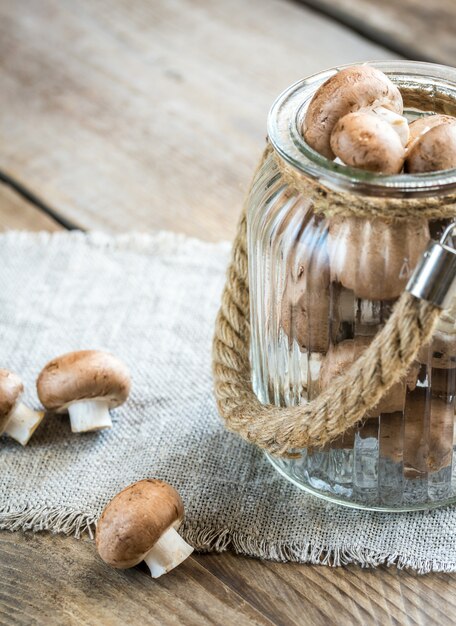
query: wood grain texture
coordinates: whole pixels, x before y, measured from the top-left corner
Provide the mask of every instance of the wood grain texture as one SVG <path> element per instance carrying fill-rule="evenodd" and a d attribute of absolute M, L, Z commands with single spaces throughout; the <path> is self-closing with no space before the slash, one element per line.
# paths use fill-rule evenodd
<path fill-rule="evenodd" d="M 278 0 L 222 2 L 172 0 L 128 2 L 124 0 L 28 1 L 0 3 L 0 131 L 2 138 L 0 167 L 45 200 L 48 205 L 82 226 L 114 230 L 167 228 L 210 239 L 228 238 L 234 233 L 235 219 L 264 137 L 266 112 L 276 94 L 297 77 L 337 63 L 394 56 L 296 4 Z M 263 562 L 229 554 L 196 555 L 166 577 L 154 582 L 141 566 L 127 571 L 112 570 L 98 560 L 92 542 L 50 535 L 1 532 L 0 537 L 0 626 L 156 624 L 291 625 L 454 624 L 456 577 L 443 574 L 421 577 L 394 569 L 363 570 L 353 567 L 341 569 Z M 59 227 L 9 190 L 0 186 L 0 228 L 54 229 Z"/>
<path fill-rule="evenodd" d="M 59 230 L 58 224 L 48 216 L 37 210 L 15 192 L 7 186 L 0 183 L 0 231 L 19 229 L 25 229 L 35 231 L 45 230 L 50 231 Z"/>
<path fill-rule="evenodd" d="M 154 581 L 144 569 L 116 570 L 104 564 L 97 556 L 93 542 L 86 540 L 77 541 L 57 535 L 51 537 L 39 534 L 14 534 L 3 532 L 0 536 L 0 622 L 1 626 L 44 625 L 83 625 L 98 626 L 132 624 L 144 624 L 157 626 L 215 624 L 266 625 L 272 623 L 237 593 L 192 558 L 166 576 Z"/>
<path fill-rule="evenodd" d="M 0 154 L 0 168 L 29 187 L 70 220 L 86 228 L 113 230 L 166 228 L 209 239 L 230 238 L 234 233 L 237 215 L 256 162 L 263 147 L 268 109 L 281 90 L 302 76 L 339 63 L 391 57 L 390 53 L 292 2 L 281 0 L 162 0 L 151 2 L 147 0 L 79 0 L 75 2 L 21 0 L 0 3 L 0 136 L 5 137 Z"/>
<path fill-rule="evenodd" d="M 227 553 L 192 556 L 176 570 L 157 580 L 152 580 L 145 567 L 141 566 L 127 570 L 115 570 L 105 565 L 97 556 L 93 542 L 88 539 L 77 540 L 57 535 L 0 532 L 0 626 L 19 626 L 31 624 L 51 626 L 82 625 L 94 626 L 136 624 L 164 626 L 182 624 L 186 626 L 203 624 L 230 625 L 326 626 L 333 623 L 342 626 L 358 624 L 363 626 L 397 624 L 406 626 L 453 625 L 456 607 L 455 592 L 455 576 L 447 574 L 431 574 L 424 577 L 392 568 L 364 569 L 353 566 L 336 569 L 327 567 L 265 562 Z"/>
<path fill-rule="evenodd" d="M 383 0 L 376 2 L 369 0 L 302 0 L 303 5 L 317 9 L 364 34 L 376 41 L 396 51 L 402 56 L 412 59 L 436 62 L 453 66 L 456 62 L 456 3 L 452 0 Z"/>
<path fill-rule="evenodd" d="M 205 568 L 232 587 L 251 605 L 263 611 L 274 623 L 307 625 L 350 624 L 375 625 L 399 624 L 409 626 L 417 624 L 428 626 L 432 624 L 453 625 L 456 606 L 454 591 L 456 587 L 456 576 L 449 574 L 432 574 L 424 576 L 391 568 L 365 569 L 354 566 L 335 568 L 320 566 L 304 566 L 292 563 L 284 564 L 248 559 L 230 554 L 221 555 L 209 554 L 195 557 Z"/>

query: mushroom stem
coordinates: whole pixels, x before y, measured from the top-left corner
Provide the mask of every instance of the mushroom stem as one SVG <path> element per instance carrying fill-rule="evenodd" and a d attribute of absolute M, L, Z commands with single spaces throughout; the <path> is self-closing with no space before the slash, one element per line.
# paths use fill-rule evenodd
<path fill-rule="evenodd" d="M 44 416 L 44 412 L 38 412 L 31 409 L 22 403 L 19 402 L 12 411 L 7 423 L 4 432 L 24 446 L 27 444 L 36 429 L 41 422 Z"/>
<path fill-rule="evenodd" d="M 170 527 L 159 539 L 143 559 L 149 567 L 152 577 L 157 578 L 173 569 L 191 555 L 193 549 L 178 533 L 173 527 Z"/>
<path fill-rule="evenodd" d="M 382 106 L 371 108 L 372 113 L 387 122 L 398 135 L 404 148 L 410 140 L 410 132 L 408 122 L 404 116 Z M 362 110 L 370 110 L 367 108 Z"/>
<path fill-rule="evenodd" d="M 79 433 L 111 428 L 112 426 L 108 403 L 103 400 L 80 400 L 73 403 L 68 406 L 68 412 L 70 417 L 71 429 L 72 433 Z"/>

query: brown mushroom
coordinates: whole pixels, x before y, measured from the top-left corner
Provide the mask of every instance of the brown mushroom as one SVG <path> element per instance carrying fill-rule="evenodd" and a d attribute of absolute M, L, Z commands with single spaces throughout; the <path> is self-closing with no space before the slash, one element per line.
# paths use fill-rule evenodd
<path fill-rule="evenodd" d="M 405 163 L 405 171 L 409 173 L 420 173 L 437 171 L 456 168 L 456 118 L 453 123 L 443 123 L 435 125 L 419 135 L 415 140 L 413 144 L 408 151 Z"/>
<path fill-rule="evenodd" d="M 391 300 L 399 296 L 405 287 L 413 269 L 427 246 L 430 238 L 428 222 L 424 219 L 418 219 L 391 223 L 380 218 L 372 219 L 336 216 L 330 219 L 329 228 L 328 246 L 330 265 L 331 280 L 339 282 L 346 288 L 353 290 L 357 298 L 372 300 Z"/>
<path fill-rule="evenodd" d="M 403 115 L 398 114 L 384 107 L 375 107 L 364 109 L 367 111 L 375 115 L 380 119 L 388 123 L 398 136 L 404 149 L 409 144 L 410 138 L 410 130 L 407 118 Z"/>
<path fill-rule="evenodd" d="M 335 378 L 344 374 L 347 370 L 359 357 L 370 344 L 373 337 L 358 336 L 353 339 L 345 340 L 335 345 L 332 345 L 323 361 L 320 371 L 320 377 L 319 379 L 321 391 L 328 388 L 333 384 Z M 365 415 L 369 417 L 375 417 L 384 413 L 392 413 L 400 411 L 403 409 L 405 398 L 406 384 L 410 386 L 414 386 L 416 382 L 417 369 L 415 368 L 409 371 L 406 380 L 397 383 L 390 388 L 382 398 L 377 406 Z"/>
<path fill-rule="evenodd" d="M 409 139 L 406 146 L 408 152 L 412 149 L 418 139 L 433 127 L 443 124 L 451 124 L 456 122 L 456 118 L 449 115 L 437 114 L 430 115 L 425 115 L 416 119 L 409 124 Z"/>
<path fill-rule="evenodd" d="M 398 174 L 402 169 L 405 157 L 405 150 L 398 133 L 391 124 L 382 117 L 377 115 L 370 111 L 362 111 L 350 113 L 340 119 L 336 124 L 331 135 L 330 143 L 333 153 L 347 165 L 372 172 L 387 174 Z"/>
<path fill-rule="evenodd" d="M 327 229 L 322 227 L 319 220 L 315 217 L 306 225 L 302 240 L 296 243 L 294 251 L 289 258 L 284 290 L 281 301 L 280 318 L 280 324 L 291 345 L 295 340 L 301 349 L 323 353 L 328 349 L 331 329 L 330 320 L 330 286 L 329 263 L 327 248 Z"/>
<path fill-rule="evenodd" d="M 65 354 L 50 361 L 42 370 L 37 381 L 37 389 L 39 398 L 46 409 L 59 413 L 69 412 L 72 432 L 85 432 L 109 428 L 113 427 L 109 410 L 124 403 L 128 397 L 131 385 L 129 372 L 124 363 L 112 354 L 96 350 L 85 350 Z"/>
<path fill-rule="evenodd" d="M 314 150 L 330 159 L 334 158 L 334 154 L 331 148 L 330 139 L 333 129 L 339 119 L 350 113 L 365 107 L 383 107 L 399 114 L 403 112 L 403 103 L 400 91 L 382 71 L 367 65 L 361 65 L 342 69 L 327 80 L 315 93 L 307 109 L 302 130 L 303 136 L 306 141 Z"/>
<path fill-rule="evenodd" d="M 184 515 L 183 503 L 177 491 L 163 480 L 145 479 L 131 485 L 120 492 L 108 503 L 97 524 L 96 535 L 96 546 L 101 559 L 113 567 L 122 569 L 132 567 L 145 560 L 154 579 L 176 567 L 192 553 L 193 548 L 181 538 L 176 529 L 181 525 Z"/>
<path fill-rule="evenodd" d="M 20 401 L 24 388 L 21 379 L 15 374 L 5 369 L 0 369 L 0 434 L 7 434 L 24 446 L 28 443 L 35 430 L 41 422 L 44 416 L 44 412 L 38 412 L 29 408 Z"/>

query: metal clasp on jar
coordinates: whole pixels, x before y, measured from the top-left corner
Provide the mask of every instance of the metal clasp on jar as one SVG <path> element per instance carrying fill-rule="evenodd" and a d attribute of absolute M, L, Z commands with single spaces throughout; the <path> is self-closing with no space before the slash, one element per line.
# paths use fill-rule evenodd
<path fill-rule="evenodd" d="M 452 222 L 445 230 L 439 242 L 431 242 L 415 269 L 406 287 L 406 291 L 418 298 L 432 303 L 443 309 L 448 308 L 456 294 L 456 250 L 451 239 L 451 247 L 448 242 L 456 231 L 456 223 Z"/>

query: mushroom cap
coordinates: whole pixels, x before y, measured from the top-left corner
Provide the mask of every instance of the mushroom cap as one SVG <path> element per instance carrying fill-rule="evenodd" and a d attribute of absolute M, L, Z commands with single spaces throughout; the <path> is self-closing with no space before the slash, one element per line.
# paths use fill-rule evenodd
<path fill-rule="evenodd" d="M 0 369 L 0 434 L 2 433 L 8 421 L 9 416 L 22 395 L 24 388 L 21 379 L 15 374 L 5 369 Z"/>
<path fill-rule="evenodd" d="M 286 291 L 283 296 L 281 312 L 281 325 L 284 332 L 288 337 L 290 346 L 295 339 L 301 350 L 306 349 L 312 352 L 325 353 L 329 347 L 331 326 L 329 321 L 330 303 L 330 299 L 329 290 L 304 294 L 296 304 L 291 304 L 289 300 Z"/>
<path fill-rule="evenodd" d="M 387 220 L 337 216 L 330 219 L 329 228 L 328 246 L 330 262 L 331 280 L 341 283 L 345 288 L 353 290 L 357 298 L 372 300 L 391 300 L 399 296 L 405 287 L 414 268 L 427 246 L 430 239 L 428 220 L 415 218 L 414 220 L 389 223 Z"/>
<path fill-rule="evenodd" d="M 335 158 L 330 143 L 330 136 L 337 121 L 349 113 L 364 107 L 382 106 L 400 114 L 403 112 L 403 103 L 400 91 L 382 71 L 367 65 L 361 65 L 343 69 L 331 77 L 317 90 L 309 104 L 305 117 L 302 130 L 303 137 L 310 146 L 319 153 L 328 158 Z"/>
<path fill-rule="evenodd" d="M 329 261 L 327 246 L 327 229 L 318 218 L 313 217 L 307 224 L 303 233 L 302 240 L 298 241 L 288 259 L 287 275 L 281 301 L 280 324 L 289 341 L 290 346 L 295 339 L 301 349 L 307 349 L 313 352 L 325 353 L 329 346 L 330 324 L 330 284 Z"/>
<path fill-rule="evenodd" d="M 405 164 L 405 170 L 409 173 L 420 173 L 437 171 L 451 169 L 456 167 L 456 119 L 453 123 L 442 123 L 431 128 L 426 132 L 418 137 L 408 152 Z"/>
<path fill-rule="evenodd" d="M 320 371 L 320 376 L 319 380 L 321 390 L 326 389 L 332 385 L 335 378 L 345 373 L 355 360 L 357 360 L 373 340 L 373 336 L 357 336 L 356 338 L 345 340 L 335 345 L 332 345 L 323 361 Z M 382 413 L 394 413 L 403 409 L 405 398 L 405 388 L 406 384 L 411 388 L 416 382 L 417 371 L 416 368 L 409 370 L 405 380 L 397 383 L 390 388 L 381 399 L 377 406 L 366 414 L 367 417 L 375 417 Z"/>
<path fill-rule="evenodd" d="M 418 118 L 409 124 L 409 130 L 410 134 L 408 143 L 407 144 L 407 149 L 409 152 L 418 139 L 433 127 L 443 124 L 450 124 L 456 122 L 456 118 L 449 115 L 439 114 L 433 115 L 425 115 Z"/>
<path fill-rule="evenodd" d="M 129 371 L 123 362 L 110 353 L 96 350 L 83 350 L 62 355 L 49 362 L 42 370 L 37 381 L 37 389 L 40 400 L 46 409 L 58 412 L 64 412 L 70 404 L 82 400 L 102 400 L 107 402 L 111 409 L 125 402 L 128 396 L 131 384 Z"/>
<path fill-rule="evenodd" d="M 405 150 L 398 134 L 391 124 L 372 112 L 358 111 L 346 115 L 338 120 L 331 135 L 330 142 L 332 152 L 347 165 L 376 173 L 391 174 L 398 174 L 402 169 L 405 157 Z"/>
<path fill-rule="evenodd" d="M 385 121 L 393 128 L 398 135 L 403 146 L 406 147 L 410 139 L 410 133 L 408 119 L 403 115 L 398 114 L 390 110 L 383 107 L 376 107 L 365 109 Z"/>
<path fill-rule="evenodd" d="M 113 498 L 105 508 L 97 524 L 96 535 L 96 546 L 102 560 L 116 568 L 130 568 L 141 562 L 165 531 L 171 527 L 178 527 L 182 522 L 184 515 L 184 509 L 182 501 L 177 491 L 164 481 L 153 479 L 145 479 L 128 486 Z"/>

